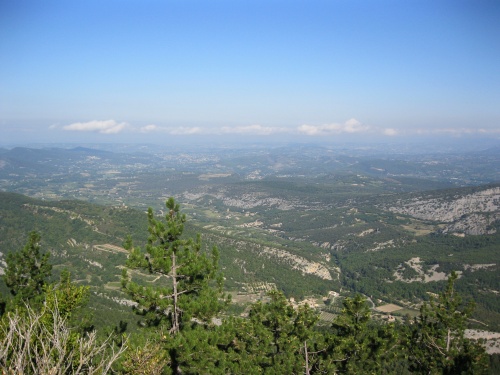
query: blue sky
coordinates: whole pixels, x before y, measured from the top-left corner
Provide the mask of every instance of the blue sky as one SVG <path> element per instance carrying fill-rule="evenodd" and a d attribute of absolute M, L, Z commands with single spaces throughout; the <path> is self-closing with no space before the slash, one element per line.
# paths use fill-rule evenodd
<path fill-rule="evenodd" d="M 455 137 L 482 136 L 500 139 L 500 5 L 498 1 L 357 0 L 301 1 L 254 0 L 202 1 L 183 0 L 169 1 L 92 0 L 50 1 L 0 0 L 0 143 L 45 141 L 146 142 L 166 142 L 177 137 L 253 137 L 260 139 L 340 140 L 345 139 L 396 139 L 400 137 L 433 136 Z"/>

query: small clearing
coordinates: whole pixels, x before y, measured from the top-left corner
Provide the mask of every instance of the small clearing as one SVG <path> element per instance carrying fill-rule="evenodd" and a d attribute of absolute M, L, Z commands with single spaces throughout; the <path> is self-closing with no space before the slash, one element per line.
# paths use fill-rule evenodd
<path fill-rule="evenodd" d="M 389 314 L 399 310 L 403 309 L 403 307 L 393 304 L 387 304 L 385 305 L 379 306 L 375 308 L 378 311 L 385 313 L 389 313 Z"/>
<path fill-rule="evenodd" d="M 416 282 L 422 282 L 426 283 L 434 281 L 440 281 L 447 280 L 449 276 L 443 272 L 438 272 L 439 264 L 433 265 L 428 272 L 425 272 L 423 268 L 423 261 L 418 257 L 414 257 L 399 266 L 397 270 L 394 273 L 396 280 L 405 282 L 409 283 Z M 403 278 L 403 272 L 405 268 L 405 265 L 413 269 L 418 275 L 412 278 Z M 460 272 L 457 272 L 459 278 L 460 276 Z"/>
<path fill-rule="evenodd" d="M 376 245 L 375 247 L 367 250 L 367 252 L 373 252 L 381 250 L 387 248 L 391 247 L 391 248 L 395 247 L 395 244 L 393 239 L 390 240 L 382 243 L 375 242 L 374 245 Z"/>
<path fill-rule="evenodd" d="M 402 225 L 402 228 L 412 233 L 417 236 L 422 236 L 426 235 L 435 231 L 435 228 L 431 226 L 421 226 L 413 224 L 411 225 Z"/>
<path fill-rule="evenodd" d="M 490 264 L 471 264 L 473 265 L 468 264 L 464 264 L 464 270 L 469 270 L 472 272 L 483 269 L 487 269 L 493 267 L 494 267 L 497 265 L 494 263 Z"/>
<path fill-rule="evenodd" d="M 209 174 L 202 174 L 197 177 L 199 178 L 197 179 L 206 181 L 213 178 L 223 178 L 231 176 L 231 174 L 229 173 L 221 173 L 217 174 L 213 173 L 212 174 L 208 173 Z"/>
<path fill-rule="evenodd" d="M 500 354 L 500 333 L 496 332 L 485 331 L 472 329 L 465 329 L 465 337 L 474 340 L 483 339 L 487 341 L 483 345 L 485 348 L 487 353 L 491 355 L 492 354 Z"/>
<path fill-rule="evenodd" d="M 106 251 L 106 252 L 119 253 L 123 253 L 128 254 L 129 252 L 125 249 L 121 247 L 115 245 L 107 244 L 104 244 L 100 245 L 95 245 L 93 246 L 93 250 Z"/>
<path fill-rule="evenodd" d="M 368 229 L 358 234 L 358 237 L 363 237 L 374 232 L 375 232 L 375 230 L 371 228 L 369 229 Z"/>

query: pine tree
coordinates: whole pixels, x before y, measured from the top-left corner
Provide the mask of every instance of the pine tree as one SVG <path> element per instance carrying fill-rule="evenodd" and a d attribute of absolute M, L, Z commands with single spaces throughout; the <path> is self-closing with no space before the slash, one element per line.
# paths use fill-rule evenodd
<path fill-rule="evenodd" d="M 6 260 L 7 266 L 4 278 L 5 283 L 14 297 L 14 305 L 21 305 L 30 301 L 39 302 L 43 299 L 43 290 L 51 274 L 52 265 L 49 262 L 49 253 L 41 253 L 40 248 L 40 235 L 36 232 L 31 232 L 26 245 L 21 251 L 7 254 Z"/>
<path fill-rule="evenodd" d="M 262 350 L 262 353 L 267 357 L 262 365 L 269 368 L 267 372 L 276 373 L 293 373 L 301 370 L 304 365 L 299 355 L 302 344 L 299 339 L 294 333 L 294 322 L 297 317 L 295 310 L 282 293 L 274 291 L 269 294 L 272 300 L 268 303 L 256 303 L 250 312 L 249 318 L 256 331 L 262 338 L 262 342 L 266 344 L 267 349 L 260 344 L 253 350 Z"/>
<path fill-rule="evenodd" d="M 449 278 L 446 289 L 439 296 L 437 300 L 432 297 L 429 303 L 424 303 L 420 311 L 420 315 L 416 318 L 411 328 L 407 345 L 410 353 L 411 370 L 424 374 L 476 374 L 485 372 L 488 358 L 484 349 L 480 344 L 465 338 L 464 334 L 467 323 L 474 309 L 474 303 L 463 304 L 461 298 L 456 292 L 454 286 L 458 276 L 454 271 Z"/>
<path fill-rule="evenodd" d="M 353 298 L 346 298 L 343 303 L 344 307 L 339 315 L 332 324 L 333 334 L 328 337 L 329 346 L 325 360 L 334 366 L 336 373 L 350 373 L 354 374 L 361 373 L 382 373 L 387 362 L 394 361 L 398 357 L 396 334 L 392 324 L 381 325 L 372 323 L 370 310 L 364 297 L 358 294 Z"/>
<path fill-rule="evenodd" d="M 225 359 L 226 373 L 241 374 L 301 374 L 324 373 L 325 368 L 320 367 L 318 353 L 318 342 L 322 342 L 319 332 L 314 329 L 318 319 L 318 314 L 306 305 L 295 309 L 286 299 L 282 292 L 273 291 L 269 293 L 270 299 L 269 303 L 258 302 L 251 306 L 248 319 L 232 318 L 221 327 L 225 339 L 219 341 L 219 348 L 225 352 Z"/>
<path fill-rule="evenodd" d="M 169 352 L 170 363 L 173 373 L 180 373 L 184 361 L 178 347 L 184 340 L 188 340 L 189 332 L 200 327 L 209 327 L 213 325 L 212 319 L 222 310 L 226 303 L 222 289 L 222 276 L 218 270 L 219 253 L 215 246 L 210 254 L 202 250 L 200 235 L 193 239 L 183 237 L 184 225 L 187 217 L 180 212 L 180 207 L 172 197 L 166 201 L 167 212 L 164 221 L 157 220 L 151 207 L 148 211 L 148 226 L 149 236 L 145 251 L 131 245 L 130 238 L 126 241 L 132 248 L 126 265 L 130 268 L 141 269 L 157 276 L 157 284 L 150 286 L 143 286 L 131 280 L 128 272 L 124 270 L 122 284 L 127 293 L 138 303 L 137 311 L 145 317 L 145 321 L 148 326 L 155 326 L 160 334 L 164 338 L 165 350 Z"/>

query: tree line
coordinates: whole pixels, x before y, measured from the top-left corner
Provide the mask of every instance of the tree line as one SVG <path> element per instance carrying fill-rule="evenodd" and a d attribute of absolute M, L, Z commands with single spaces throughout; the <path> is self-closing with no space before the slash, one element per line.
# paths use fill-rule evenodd
<path fill-rule="evenodd" d="M 225 313 L 232 300 L 223 290 L 223 275 L 218 268 L 219 252 L 215 246 L 210 252 L 202 251 L 201 237 L 187 238 L 183 235 L 186 218 L 174 198 L 166 200 L 166 213 L 163 219 L 156 218 L 152 210 L 148 210 L 148 240 L 144 247 L 135 246 L 130 235 L 123 245 L 130 252 L 122 274 L 122 289 L 135 304 L 133 309 L 140 318 L 141 330 L 130 335 L 121 324 L 105 332 L 97 332 L 85 310 L 90 288 L 74 283 L 66 270 L 55 284 L 48 282 L 51 273 L 50 254 L 40 251 L 40 234 L 32 232 L 23 250 L 7 254 L 4 281 L 11 294 L 3 298 L 0 307 L 0 373 L 8 374 L 226 374 L 488 374 L 489 357 L 480 343 L 467 339 L 464 333 L 474 307 L 472 303 L 465 304 L 454 288 L 457 275 L 453 272 L 443 292 L 421 307 L 419 315 L 409 322 L 382 323 L 372 319 L 370 309 L 364 297 L 358 294 L 345 299 L 341 311 L 329 326 L 320 325 L 318 312 L 306 305 L 294 308 L 280 291 L 269 292 L 269 302 L 259 302 L 252 304 L 247 317 L 231 316 Z M 146 283 L 134 277 L 136 272 L 146 272 L 155 276 L 155 283 Z"/>

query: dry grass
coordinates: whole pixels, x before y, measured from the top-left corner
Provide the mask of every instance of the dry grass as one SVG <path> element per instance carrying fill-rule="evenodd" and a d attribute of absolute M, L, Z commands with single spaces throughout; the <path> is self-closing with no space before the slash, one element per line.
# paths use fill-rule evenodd
<path fill-rule="evenodd" d="M 402 228 L 412 233 L 417 236 L 422 236 L 426 235 L 435 231 L 435 228 L 431 226 L 425 226 L 412 224 L 410 225 L 402 225 Z"/>
<path fill-rule="evenodd" d="M 376 310 L 385 313 L 391 313 L 402 309 L 402 307 L 394 304 L 388 304 L 377 307 L 376 306 Z"/>
<path fill-rule="evenodd" d="M 109 244 L 103 244 L 101 245 L 94 245 L 93 248 L 94 250 L 105 251 L 115 253 L 123 253 L 127 254 L 130 252 L 128 251 L 122 247 L 117 246 Z"/>

